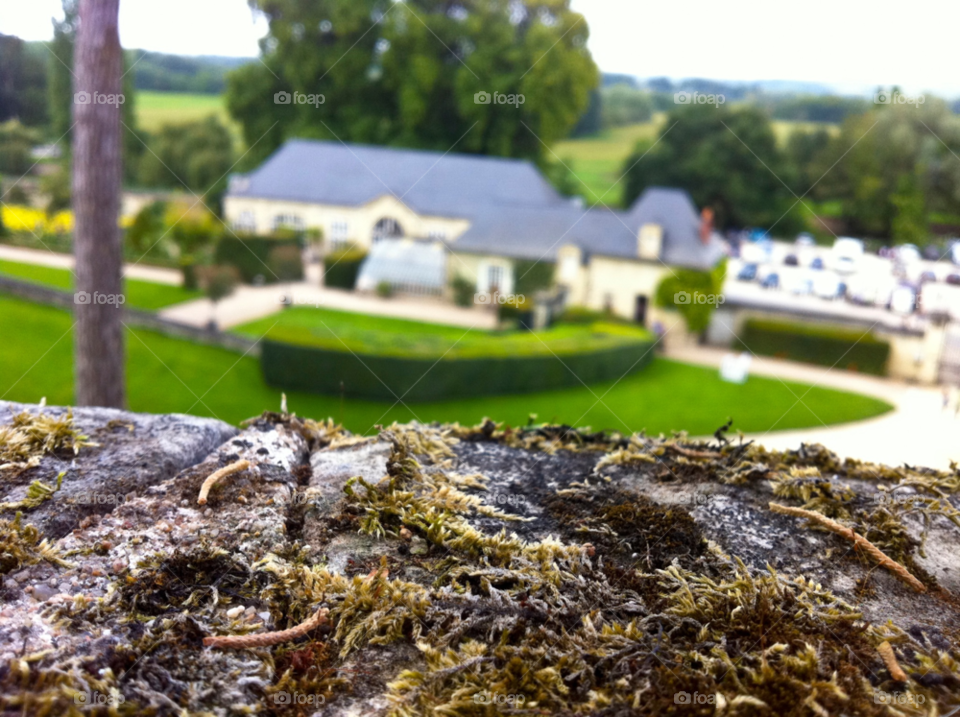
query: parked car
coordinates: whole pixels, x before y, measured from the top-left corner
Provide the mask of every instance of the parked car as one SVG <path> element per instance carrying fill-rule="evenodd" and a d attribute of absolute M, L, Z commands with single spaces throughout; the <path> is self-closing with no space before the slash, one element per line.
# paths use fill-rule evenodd
<path fill-rule="evenodd" d="M 920 274 L 919 281 L 921 284 L 931 282 L 936 282 L 937 280 L 936 274 L 932 271 L 926 270 L 928 271 L 924 271 Z"/>
<path fill-rule="evenodd" d="M 916 306 L 916 300 L 917 294 L 913 287 L 906 285 L 900 285 L 895 288 L 891 294 L 888 308 L 892 311 L 902 315 L 908 315 L 913 313 Z"/>
<path fill-rule="evenodd" d="M 832 265 L 835 270 L 844 274 L 849 274 L 854 273 L 858 269 L 864 254 L 864 246 L 863 242 L 857 239 L 849 237 L 840 237 L 835 240 L 832 251 Z"/>
<path fill-rule="evenodd" d="M 749 263 L 742 266 L 737 276 L 737 280 L 742 281 L 754 281 L 757 277 L 758 265 L 754 263 Z"/>
<path fill-rule="evenodd" d="M 841 283 L 835 274 L 828 272 L 822 272 L 815 277 L 813 284 L 813 292 L 819 297 L 832 300 L 837 298 L 842 295 L 840 288 Z"/>
<path fill-rule="evenodd" d="M 765 289 L 775 289 L 779 288 L 779 275 L 776 273 L 769 273 L 761 282 L 761 287 Z"/>
<path fill-rule="evenodd" d="M 794 254 L 787 254 L 784 259 L 784 264 L 788 266 L 798 266 L 799 262 L 797 256 Z"/>
<path fill-rule="evenodd" d="M 914 244 L 903 244 L 897 248 L 896 258 L 898 262 L 907 265 L 916 263 L 922 260 L 922 258 L 919 250 Z"/>
<path fill-rule="evenodd" d="M 956 285 L 960 285 L 960 274 L 952 273 L 947 276 L 945 280 L 947 284 Z"/>
<path fill-rule="evenodd" d="M 922 253 L 923 258 L 929 261 L 937 261 L 944 255 L 940 247 L 935 244 L 928 244 L 923 248 Z"/>
<path fill-rule="evenodd" d="M 950 256 L 952 263 L 960 265 L 960 240 L 954 240 L 950 245 Z"/>
<path fill-rule="evenodd" d="M 810 268 L 816 270 L 822 270 L 824 267 L 824 263 L 822 257 L 815 257 L 810 264 Z"/>
<path fill-rule="evenodd" d="M 804 232 L 797 235 L 795 243 L 799 247 L 811 247 L 815 245 L 815 241 L 812 235 L 808 233 Z"/>

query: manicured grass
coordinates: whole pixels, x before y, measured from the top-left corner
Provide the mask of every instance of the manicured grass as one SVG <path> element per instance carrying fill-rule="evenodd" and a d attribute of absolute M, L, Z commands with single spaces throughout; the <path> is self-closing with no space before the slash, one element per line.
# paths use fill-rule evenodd
<path fill-rule="evenodd" d="M 332 417 L 356 432 L 367 433 L 375 423 L 420 419 L 475 424 L 486 416 L 515 425 L 525 424 L 531 412 L 541 420 L 622 431 L 644 429 L 653 434 L 685 429 L 692 435 L 709 434 L 732 416 L 735 428 L 750 432 L 791 429 L 863 419 L 888 411 L 889 404 L 865 396 L 753 376 L 743 386 L 721 382 L 716 371 L 656 358 L 647 368 L 616 383 L 533 394 L 410 405 L 383 403 L 288 392 L 288 406 L 299 415 L 318 418 Z M 200 346 L 139 329 L 127 333 L 127 378 L 130 409 L 147 412 L 181 412 L 217 417 L 235 424 L 266 409 L 278 410 L 281 392 L 264 385 L 257 360 L 217 348 Z M 73 395 L 71 314 L 0 295 L 0 399 L 33 402 L 46 395 L 49 404 L 72 404 Z"/>
<path fill-rule="evenodd" d="M 629 325 L 602 323 L 590 325 L 562 325 L 540 332 L 512 331 L 499 332 L 426 323 L 324 309 L 295 307 L 239 327 L 236 332 L 256 338 L 264 336 L 272 340 L 345 352 L 349 350 L 361 354 L 448 359 L 472 357 L 562 355 L 615 347 L 653 339 L 649 332 Z"/>
<path fill-rule="evenodd" d="M 145 310 L 154 310 L 202 296 L 202 292 L 187 290 L 181 287 L 131 279 L 127 279 L 125 285 L 126 305 Z M 73 291 L 73 278 L 71 270 L 0 260 L 0 273 L 16 278 L 57 289 Z"/>

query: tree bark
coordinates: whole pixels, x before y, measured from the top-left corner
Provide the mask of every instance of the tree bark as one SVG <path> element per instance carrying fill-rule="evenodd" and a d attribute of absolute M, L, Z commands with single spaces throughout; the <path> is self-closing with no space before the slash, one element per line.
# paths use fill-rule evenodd
<path fill-rule="evenodd" d="M 74 250 L 76 259 L 75 338 L 76 404 L 123 407 L 125 403 L 124 349 L 121 318 L 122 292 L 122 263 L 121 238 L 118 226 L 121 180 L 120 108 L 122 55 L 118 31 L 119 0 L 79 0 L 80 21 L 75 52 L 75 72 L 73 164 L 73 204 L 75 216 Z"/>

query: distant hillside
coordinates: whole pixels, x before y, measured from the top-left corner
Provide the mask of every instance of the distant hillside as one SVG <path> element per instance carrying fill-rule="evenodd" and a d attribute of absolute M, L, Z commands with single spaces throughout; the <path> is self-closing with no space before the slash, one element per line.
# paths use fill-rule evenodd
<path fill-rule="evenodd" d="M 225 77 L 228 72 L 255 59 L 218 56 L 182 56 L 135 49 L 127 51 L 127 66 L 132 67 L 135 89 L 170 92 L 219 95 L 225 90 Z M 27 50 L 40 57 L 45 61 L 49 61 L 49 55 L 43 47 L 44 42 L 26 42 Z"/>
<path fill-rule="evenodd" d="M 129 51 L 136 89 L 172 92 L 212 94 L 219 94 L 224 91 L 226 73 L 254 59 L 216 56 L 181 56 L 137 50 Z"/>

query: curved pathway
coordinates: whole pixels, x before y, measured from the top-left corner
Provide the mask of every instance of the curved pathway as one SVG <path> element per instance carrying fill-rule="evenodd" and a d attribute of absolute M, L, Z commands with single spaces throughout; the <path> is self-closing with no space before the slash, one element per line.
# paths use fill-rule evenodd
<path fill-rule="evenodd" d="M 750 373 L 874 396 L 894 405 L 894 410 L 878 417 L 856 422 L 815 428 L 748 434 L 748 438 L 775 450 L 795 449 L 802 443 L 820 443 L 841 456 L 894 465 L 908 464 L 949 470 L 951 461 L 960 462 L 960 418 L 955 413 L 956 397 L 952 397 L 949 408 L 944 411 L 941 387 L 922 386 L 840 370 L 763 357 L 753 357 Z M 685 347 L 667 350 L 666 357 L 688 363 L 719 367 L 722 359 L 730 351 L 707 347 Z"/>

